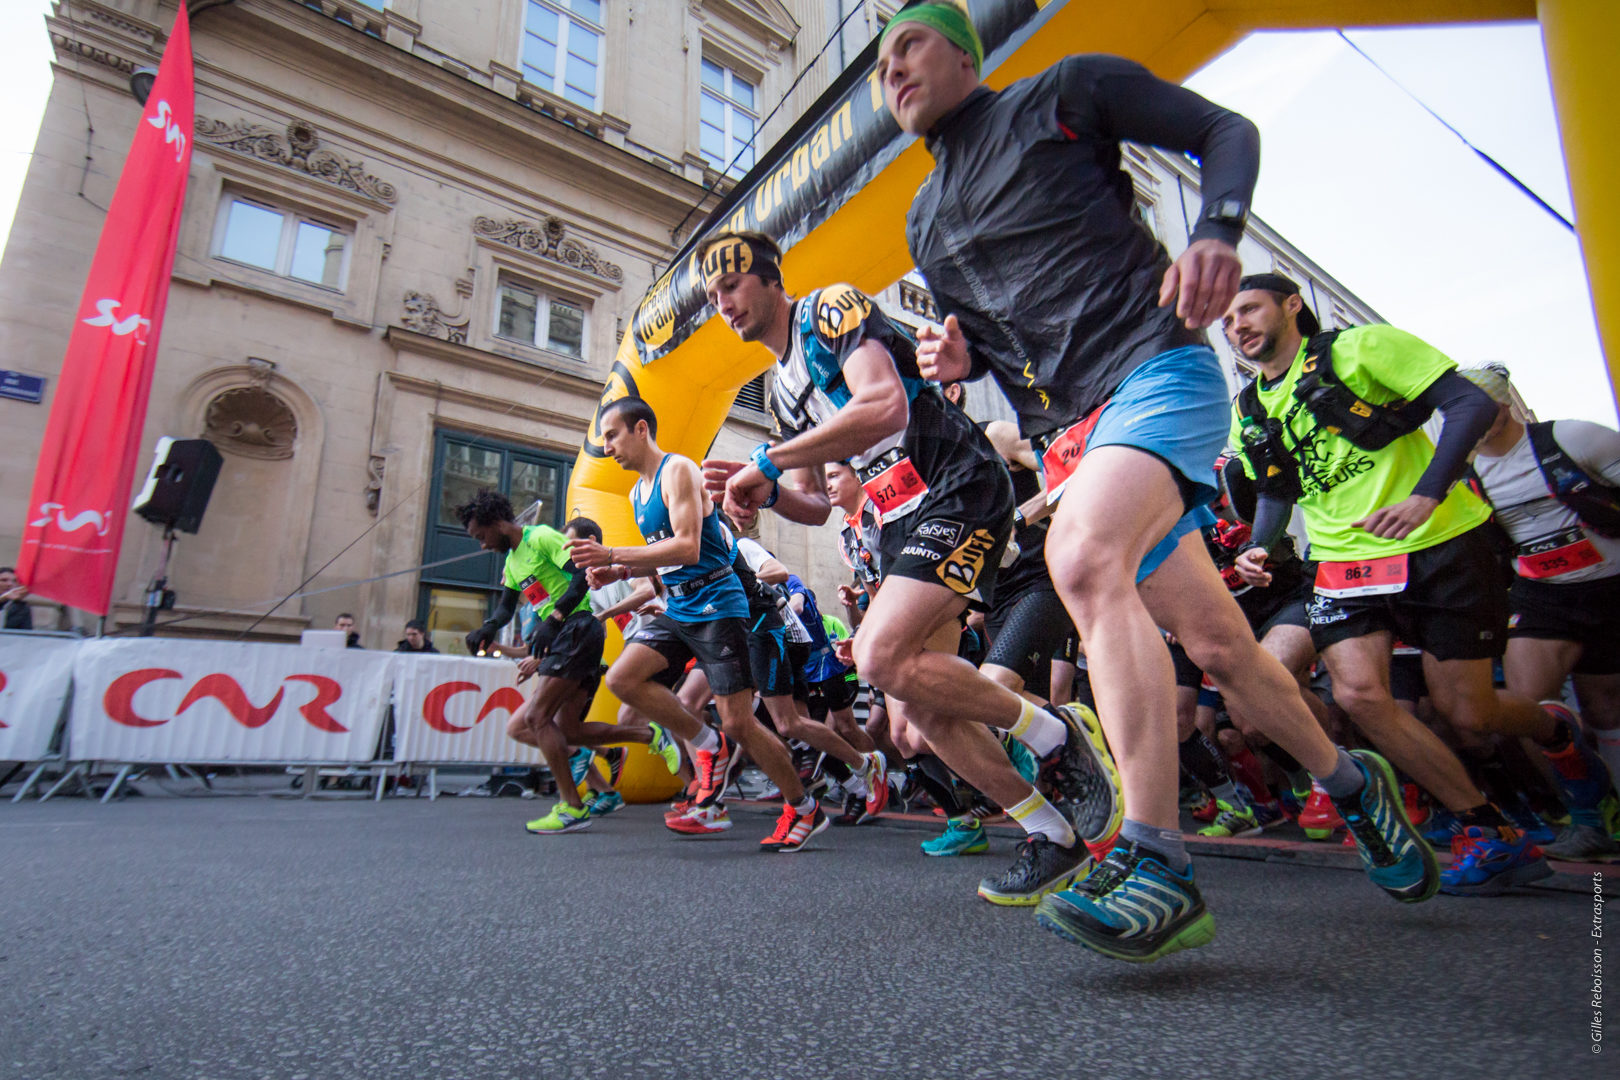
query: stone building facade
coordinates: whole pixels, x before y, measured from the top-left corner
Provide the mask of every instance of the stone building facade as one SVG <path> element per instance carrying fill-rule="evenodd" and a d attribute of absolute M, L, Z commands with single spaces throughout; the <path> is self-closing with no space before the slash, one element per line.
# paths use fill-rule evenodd
<path fill-rule="evenodd" d="M 180 599 L 167 632 L 286 640 L 355 612 L 367 647 L 390 648 L 408 617 L 426 617 L 442 649 L 481 618 L 497 566 L 474 548 L 448 511 L 480 486 L 497 486 L 559 525 L 571 467 L 618 343 L 641 297 L 714 200 L 829 84 L 900 0 L 242 0 L 192 3 L 198 117 L 184 219 L 143 444 L 144 461 L 159 436 L 210 437 L 226 461 L 199 534 L 180 538 L 169 577 Z M 158 64 L 177 5 L 171 0 L 61 0 L 45 23 L 55 51 L 53 87 L 0 271 L 0 365 L 55 380 L 94 245 L 140 110 L 128 87 L 132 70 Z M 50 397 L 41 406 L 0 400 L 0 563 L 15 553 Z M 1196 176 L 1186 161 L 1150 152 L 1129 156 L 1148 225 L 1175 251 L 1197 206 Z M 1324 323 L 1375 316 L 1259 223 L 1244 247 L 1246 265 L 1289 268 L 1316 287 Z M 763 540 L 823 593 L 844 577 L 830 533 L 765 518 Z M 161 550 L 157 530 L 135 519 L 125 535 L 110 626 L 136 623 Z M 768 430 L 757 386 L 734 407 L 715 452 L 741 458 Z M 909 279 L 880 298 L 903 319 L 926 317 L 926 295 Z M 1006 407 L 991 386 L 972 388 L 973 412 L 986 417 Z"/>

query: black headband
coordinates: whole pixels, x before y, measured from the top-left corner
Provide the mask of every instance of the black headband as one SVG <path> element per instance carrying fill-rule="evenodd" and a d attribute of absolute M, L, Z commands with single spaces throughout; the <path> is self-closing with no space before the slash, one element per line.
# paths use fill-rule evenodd
<path fill-rule="evenodd" d="M 736 236 L 718 241 L 708 247 L 701 262 L 701 277 L 706 291 L 721 277 L 729 273 L 753 273 L 767 283 L 781 282 L 782 277 L 775 253 L 768 248 L 745 237 Z"/>

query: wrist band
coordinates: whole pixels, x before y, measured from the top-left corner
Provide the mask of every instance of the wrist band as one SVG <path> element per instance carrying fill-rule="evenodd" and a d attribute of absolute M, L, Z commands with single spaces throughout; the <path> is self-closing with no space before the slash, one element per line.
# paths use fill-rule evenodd
<path fill-rule="evenodd" d="M 783 471 L 775 465 L 768 456 L 769 446 L 763 443 L 755 448 L 751 455 L 751 461 L 767 479 L 774 481 L 779 480 Z"/>
<path fill-rule="evenodd" d="M 769 497 L 761 504 L 761 508 L 769 508 L 775 506 L 780 494 L 780 487 L 779 483 L 773 481 L 772 491 Z"/>
<path fill-rule="evenodd" d="M 1027 524 L 1027 520 L 1020 508 L 1015 510 L 1013 517 L 1013 526 L 1015 530 L 1022 528 Z"/>

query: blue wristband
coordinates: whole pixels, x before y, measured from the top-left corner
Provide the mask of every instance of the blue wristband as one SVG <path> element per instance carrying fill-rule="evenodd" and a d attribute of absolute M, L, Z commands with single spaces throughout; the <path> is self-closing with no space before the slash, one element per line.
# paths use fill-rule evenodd
<path fill-rule="evenodd" d="M 773 486 L 771 494 L 761 505 L 761 508 L 771 508 L 777 503 L 780 493 L 780 487 L 778 482 L 773 481 Z"/>
<path fill-rule="evenodd" d="M 751 461 L 761 472 L 766 478 L 774 482 L 780 479 L 782 472 L 770 459 L 768 455 L 769 445 L 762 443 L 755 448 L 751 455 Z"/>

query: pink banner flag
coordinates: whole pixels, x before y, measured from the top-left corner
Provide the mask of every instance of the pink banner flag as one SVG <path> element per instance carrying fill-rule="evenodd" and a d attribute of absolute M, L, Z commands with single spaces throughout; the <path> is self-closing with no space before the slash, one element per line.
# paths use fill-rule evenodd
<path fill-rule="evenodd" d="M 183 0 L 105 222 L 75 320 L 40 451 L 17 568 L 20 579 L 35 595 L 103 615 L 108 613 L 147 406 L 186 189 L 194 126 L 194 80 L 187 10 Z"/>

